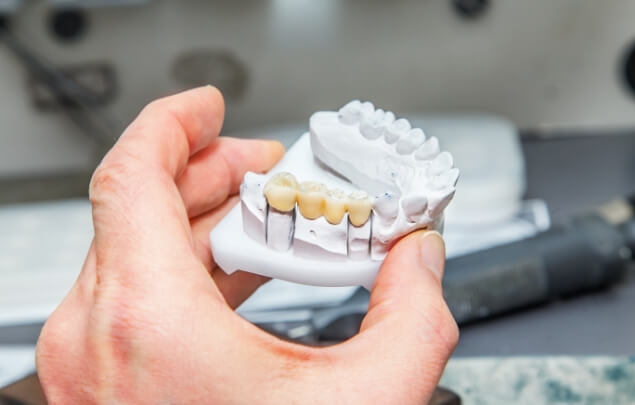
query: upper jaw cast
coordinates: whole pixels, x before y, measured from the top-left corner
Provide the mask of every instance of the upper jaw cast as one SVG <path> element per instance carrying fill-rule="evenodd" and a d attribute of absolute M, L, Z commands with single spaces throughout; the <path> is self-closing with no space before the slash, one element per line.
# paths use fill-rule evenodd
<path fill-rule="evenodd" d="M 374 108 L 371 103 L 353 100 L 341 108 L 337 113 L 317 112 L 311 118 L 311 144 L 315 157 L 359 187 L 375 195 L 373 211 L 373 239 L 385 244 L 415 229 L 433 227 L 442 222 L 443 211 L 453 196 L 458 175 L 458 169 L 453 168 L 452 156 L 447 152 L 441 152 L 437 137 L 429 137 L 419 128 L 413 128 L 407 119 L 395 117 L 392 112 Z"/>
<path fill-rule="evenodd" d="M 393 113 L 375 108 L 371 103 L 353 100 L 337 112 L 318 112 L 311 117 L 310 139 L 313 155 L 335 172 L 339 173 L 360 189 L 368 191 L 372 197 L 361 191 L 347 194 L 340 190 L 330 189 L 324 184 L 310 181 L 300 182 L 290 173 L 279 173 L 270 178 L 253 174 L 246 175 L 241 190 L 245 231 L 266 243 L 270 248 L 283 251 L 293 248 L 293 254 L 312 255 L 323 258 L 328 254 L 343 255 L 353 259 L 383 259 L 388 249 L 399 237 L 420 228 L 436 229 L 443 222 L 443 211 L 453 196 L 459 173 L 450 154 L 440 150 L 436 137 L 427 137 L 420 128 L 412 128 L 407 119 L 395 117 Z"/>

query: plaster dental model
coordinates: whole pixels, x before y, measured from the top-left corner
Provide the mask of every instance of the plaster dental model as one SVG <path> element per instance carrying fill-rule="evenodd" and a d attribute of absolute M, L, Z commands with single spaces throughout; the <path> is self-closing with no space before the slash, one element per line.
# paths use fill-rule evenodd
<path fill-rule="evenodd" d="M 459 174 L 449 153 L 440 151 L 438 139 L 434 137 L 427 138 L 420 128 L 412 128 L 408 120 L 395 117 L 392 112 L 374 108 L 372 103 L 353 100 L 336 112 L 316 112 L 310 119 L 310 132 L 301 136 L 279 163 L 267 174 L 246 173 L 241 186 L 241 204 L 234 207 L 209 235 L 215 262 L 228 274 L 240 270 L 300 283 L 327 286 L 361 285 L 370 288 L 381 263 L 390 247 L 402 236 L 419 229 L 442 230 L 444 209 L 452 199 Z"/>

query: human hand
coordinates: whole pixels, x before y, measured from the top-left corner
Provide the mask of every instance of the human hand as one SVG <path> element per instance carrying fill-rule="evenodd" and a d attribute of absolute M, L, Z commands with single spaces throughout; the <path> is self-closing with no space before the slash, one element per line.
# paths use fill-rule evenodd
<path fill-rule="evenodd" d="M 250 324 L 232 311 L 267 279 L 240 271 L 228 276 L 213 263 L 207 233 L 237 201 L 236 193 L 245 171 L 268 171 L 283 154 L 283 147 L 277 142 L 218 138 L 225 110 L 221 94 L 211 86 L 188 91 L 150 103 L 127 129 L 96 170 L 90 184 L 95 236 L 76 284 L 44 326 L 37 348 L 38 374 L 49 404 L 264 403 L 379 403 L 422 404 L 430 398 L 458 338 L 458 330 L 443 299 L 440 280 L 444 269 L 444 244 L 437 232 L 416 232 L 401 240 L 386 257 L 372 289 L 368 313 L 358 335 L 342 343 L 328 347 L 309 347 L 280 340 Z"/>

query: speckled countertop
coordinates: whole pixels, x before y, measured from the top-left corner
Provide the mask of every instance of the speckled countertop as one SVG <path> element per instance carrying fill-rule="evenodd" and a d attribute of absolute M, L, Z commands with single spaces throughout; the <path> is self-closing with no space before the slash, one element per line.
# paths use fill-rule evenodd
<path fill-rule="evenodd" d="M 451 389 L 461 396 L 464 405 L 499 404 L 565 404 L 612 405 L 635 404 L 635 356 L 625 357 L 550 357 L 456 358 L 451 360 L 442 378 L 441 385 Z"/>

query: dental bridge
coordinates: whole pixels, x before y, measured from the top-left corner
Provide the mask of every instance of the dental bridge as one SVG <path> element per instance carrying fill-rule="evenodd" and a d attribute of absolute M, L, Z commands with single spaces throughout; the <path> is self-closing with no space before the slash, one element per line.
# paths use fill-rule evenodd
<path fill-rule="evenodd" d="M 336 112 L 329 111 L 317 112 L 310 117 L 310 131 L 301 136 L 274 168 L 267 174 L 246 173 L 240 188 L 241 203 L 233 208 L 209 234 L 214 261 L 228 274 L 239 270 L 299 283 L 323 286 L 347 286 L 360 285 L 369 289 L 388 250 L 400 237 L 419 229 L 443 231 L 443 211 L 452 199 L 459 173 L 449 152 L 441 151 L 436 137 L 427 138 L 421 129 L 412 127 L 406 118 L 396 118 L 392 112 L 374 108 L 372 103 L 353 100 Z"/>

